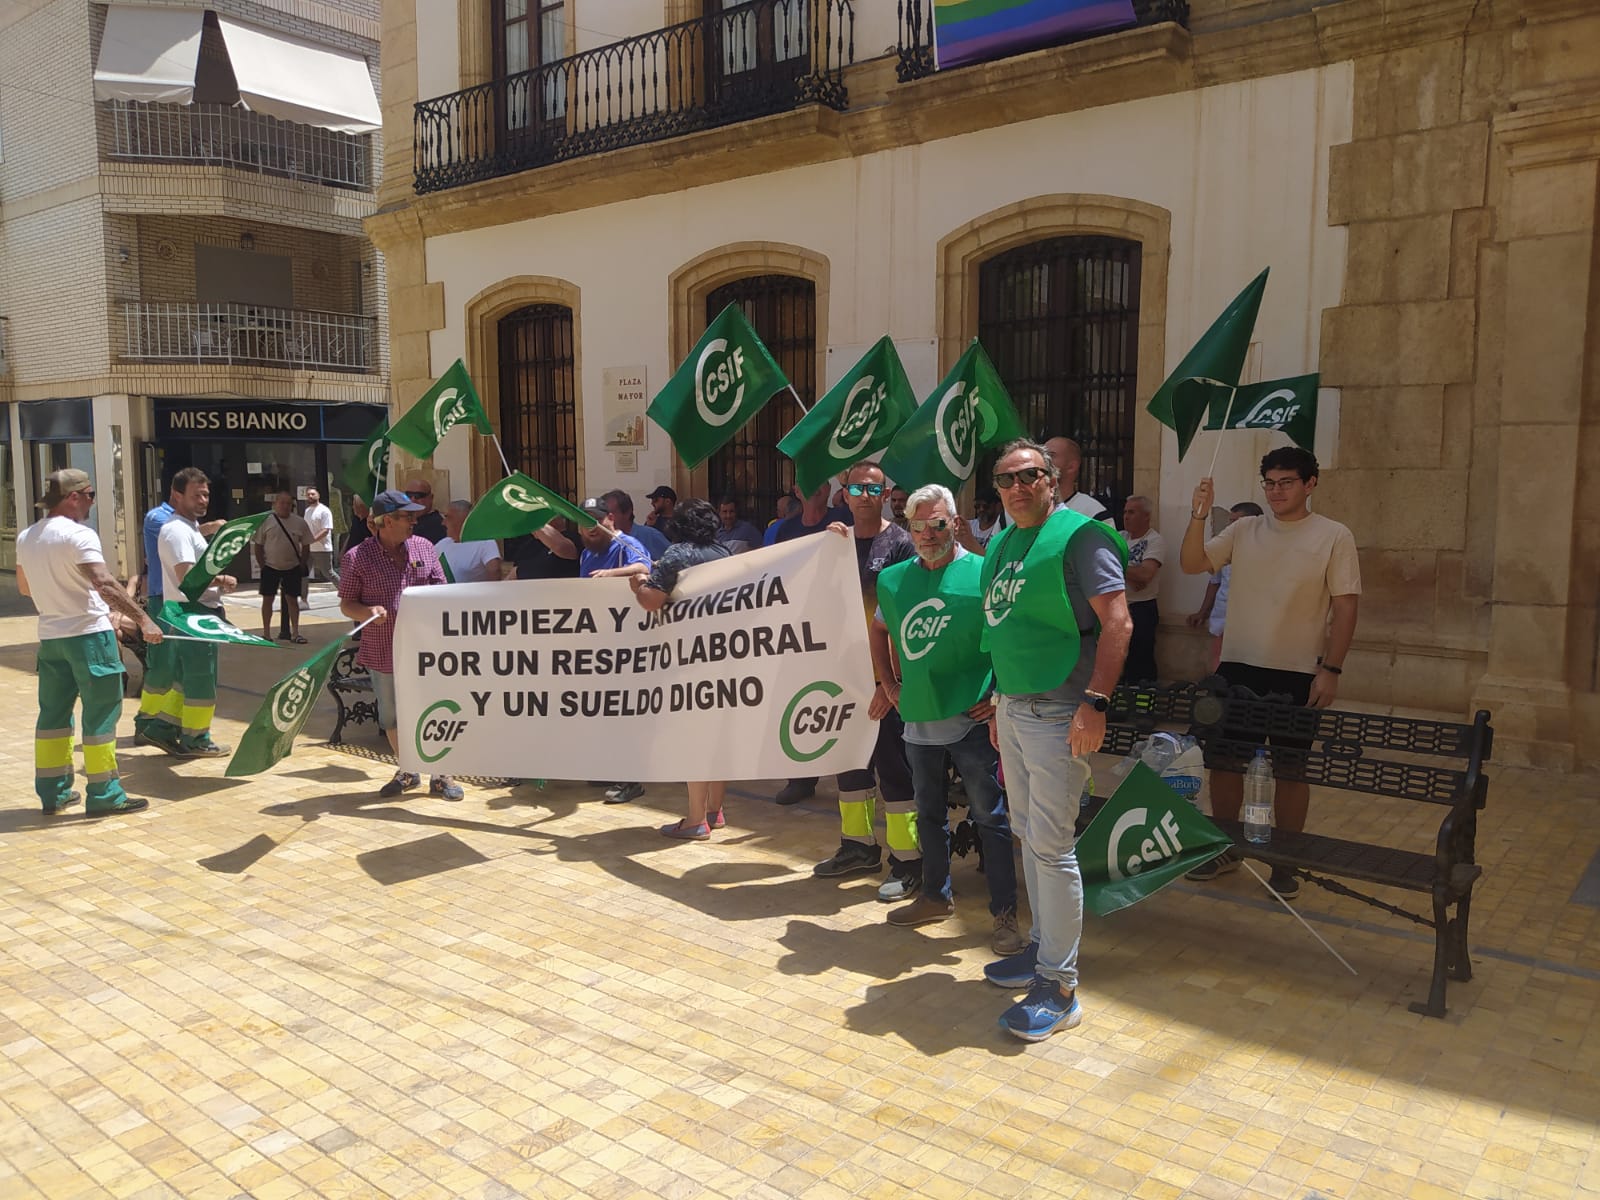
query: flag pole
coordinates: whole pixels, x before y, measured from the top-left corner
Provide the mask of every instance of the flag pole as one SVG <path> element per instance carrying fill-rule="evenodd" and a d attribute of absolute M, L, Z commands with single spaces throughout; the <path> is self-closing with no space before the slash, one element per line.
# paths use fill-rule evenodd
<path fill-rule="evenodd" d="M 1231 410 L 1237 390 L 1236 386 L 1230 388 L 1230 395 L 1225 411 L 1225 415 L 1221 432 L 1227 432 L 1231 415 Z M 1216 444 L 1211 465 L 1207 473 L 1207 478 L 1214 478 L 1215 467 L 1223 439 L 1219 438 Z"/>
<path fill-rule="evenodd" d="M 497 434 L 491 432 L 490 436 L 498 453 L 502 463 L 505 474 L 508 478 L 513 473 L 507 460 Z"/>
<path fill-rule="evenodd" d="M 1284 897 L 1263 878 L 1248 861 L 1241 860 L 1241 863 L 1298 922 L 1353 975 L 1358 975 L 1356 969 L 1300 916 Z"/>
<path fill-rule="evenodd" d="M 797 405 L 801 408 L 803 415 L 809 411 L 799 396 L 792 383 L 788 383 L 787 388 L 796 401 Z"/>

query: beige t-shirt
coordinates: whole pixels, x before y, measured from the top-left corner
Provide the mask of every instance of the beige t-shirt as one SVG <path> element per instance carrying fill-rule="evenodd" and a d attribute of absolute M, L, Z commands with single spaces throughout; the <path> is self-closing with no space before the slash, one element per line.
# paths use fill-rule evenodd
<path fill-rule="evenodd" d="M 1352 535 L 1346 526 L 1314 513 L 1298 521 L 1284 522 L 1269 514 L 1236 520 L 1204 546 L 1213 571 L 1232 563 L 1227 619 L 1221 652 L 1221 660 L 1311 674 L 1324 649 L 1332 596 L 1360 594 L 1359 562 Z"/>

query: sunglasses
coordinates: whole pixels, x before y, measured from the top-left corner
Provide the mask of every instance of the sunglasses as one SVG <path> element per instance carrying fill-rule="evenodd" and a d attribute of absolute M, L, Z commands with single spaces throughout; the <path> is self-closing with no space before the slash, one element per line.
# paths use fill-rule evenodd
<path fill-rule="evenodd" d="M 920 533 L 931 530 L 937 532 L 943 532 L 949 529 L 951 524 L 950 520 L 942 519 L 910 519 L 907 523 L 910 533 Z"/>
<path fill-rule="evenodd" d="M 95 489 L 91 488 L 81 489 L 75 494 L 83 495 L 87 497 L 91 502 L 95 500 L 97 493 Z"/>
<path fill-rule="evenodd" d="M 874 497 L 881 497 L 885 490 L 885 485 L 878 483 L 872 483 L 860 484 L 848 484 L 845 490 L 851 497 L 859 497 L 863 495 Z"/>
<path fill-rule="evenodd" d="M 427 491 L 408 491 L 406 494 L 409 498 L 416 499 L 430 498 L 432 494 L 431 489 Z"/>
<path fill-rule="evenodd" d="M 1043 468 L 1030 467 L 1013 472 L 996 472 L 993 476 L 993 482 L 998 489 L 1009 489 L 1019 482 L 1025 486 L 1033 486 L 1041 479 L 1049 477 L 1049 471 Z"/>

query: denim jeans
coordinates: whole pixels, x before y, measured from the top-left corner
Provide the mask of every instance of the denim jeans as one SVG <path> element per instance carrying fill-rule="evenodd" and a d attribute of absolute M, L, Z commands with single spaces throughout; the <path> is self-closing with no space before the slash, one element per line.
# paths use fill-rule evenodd
<path fill-rule="evenodd" d="M 1092 771 L 1087 760 L 1074 757 L 1068 743 L 1069 725 L 1078 705 L 1072 702 L 1019 700 L 1000 696 L 996 716 L 1012 825 L 1023 843 L 1024 874 L 1033 914 L 1031 938 L 1039 944 L 1038 973 L 1071 991 L 1078 983 L 1077 959 L 1083 924 L 1083 886 L 1075 851 L 1074 828 L 1084 787 Z"/>
<path fill-rule="evenodd" d="M 1003 796 L 995 779 L 997 756 L 989 742 L 987 723 L 978 723 L 963 739 L 945 746 L 905 744 L 917 805 L 917 827 L 923 855 L 922 895 L 947 901 L 951 898 L 949 817 L 945 768 L 946 753 L 959 769 L 969 804 L 968 813 L 981 841 L 985 874 L 990 894 L 990 911 L 994 916 L 1017 908 L 1017 884 L 1010 823 Z"/>

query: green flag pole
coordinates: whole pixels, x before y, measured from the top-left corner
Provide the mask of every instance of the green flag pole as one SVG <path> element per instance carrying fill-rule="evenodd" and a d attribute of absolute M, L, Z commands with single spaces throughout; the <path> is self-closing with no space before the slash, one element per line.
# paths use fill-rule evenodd
<path fill-rule="evenodd" d="M 1230 386 L 1230 395 L 1226 408 L 1223 423 L 1223 429 L 1225 432 L 1231 419 L 1231 411 L 1234 399 L 1238 389 Z M 1214 478 L 1215 465 L 1220 452 L 1222 441 L 1220 436 L 1215 447 L 1212 461 L 1206 477 Z"/>

